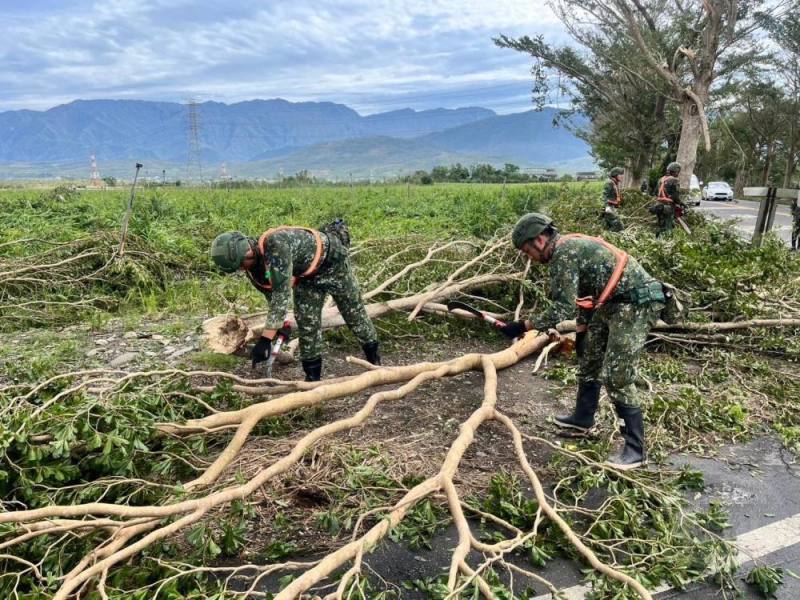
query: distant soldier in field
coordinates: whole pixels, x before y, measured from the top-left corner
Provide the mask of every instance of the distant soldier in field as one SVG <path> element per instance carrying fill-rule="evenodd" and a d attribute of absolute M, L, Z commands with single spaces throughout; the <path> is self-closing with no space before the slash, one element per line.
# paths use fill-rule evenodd
<path fill-rule="evenodd" d="M 793 219 L 793 224 L 791 238 L 792 250 L 800 250 L 800 199 L 796 198 L 791 208 Z"/>
<path fill-rule="evenodd" d="M 214 240 L 211 247 L 211 258 L 225 274 L 243 270 L 253 285 L 269 299 L 269 309 L 264 330 L 251 352 L 252 366 L 267 360 L 273 343 L 278 334 L 289 336 L 283 327 L 294 289 L 294 314 L 299 332 L 300 357 L 307 381 L 320 381 L 322 368 L 322 309 L 326 295 L 331 295 L 346 323 L 361 344 L 368 361 L 373 364 L 380 364 L 379 345 L 375 328 L 366 312 L 348 255 L 349 234 L 343 221 L 337 221 L 323 231 L 291 226 L 279 227 L 266 231 L 258 240 L 248 237 L 237 231 L 223 233 Z"/>
<path fill-rule="evenodd" d="M 605 229 L 617 232 L 623 230 L 623 225 L 618 214 L 622 201 L 619 187 L 624 173 L 624 169 L 620 167 L 614 167 L 609 172 L 609 178 L 604 188 L 603 196 L 605 203 L 603 214 L 603 221 Z"/>
<path fill-rule="evenodd" d="M 674 225 L 676 209 L 685 209 L 686 205 L 680 200 L 680 189 L 678 177 L 681 170 L 681 165 L 676 162 L 672 162 L 667 167 L 667 174 L 659 180 L 657 188 L 657 198 L 658 204 L 650 210 L 657 216 L 658 227 L 656 237 L 659 237 L 671 235 Z"/>
<path fill-rule="evenodd" d="M 513 230 L 512 241 L 515 247 L 535 261 L 548 265 L 552 307 L 537 316 L 507 324 L 501 331 L 512 339 L 529 330 L 546 331 L 562 321 L 577 317 L 576 350 L 579 362 L 577 398 L 573 414 L 554 417 L 556 425 L 583 434 L 587 433 L 594 425 L 602 385 L 604 385 L 618 416 L 626 422 L 622 434 L 625 444 L 621 453 L 608 460 L 605 464 L 624 470 L 640 467 L 646 463 L 643 414 L 634 381 L 638 362 L 648 334 L 665 305 L 666 297 L 662 284 L 646 272 L 635 259 L 602 239 L 578 234 L 560 235 L 552 220 L 544 214 L 530 213 L 520 219 Z"/>

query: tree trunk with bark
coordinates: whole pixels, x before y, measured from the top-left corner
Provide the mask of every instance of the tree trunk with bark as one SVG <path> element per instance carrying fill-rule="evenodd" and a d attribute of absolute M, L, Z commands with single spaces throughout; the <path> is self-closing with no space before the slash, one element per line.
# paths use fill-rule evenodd
<path fill-rule="evenodd" d="M 747 162 L 743 157 L 737 166 L 736 177 L 734 183 L 734 197 L 742 197 L 744 188 L 749 179 L 749 169 L 747 166 Z"/>
<path fill-rule="evenodd" d="M 763 186 L 768 186 L 770 183 L 773 160 L 774 160 L 774 151 L 775 143 L 773 139 L 767 142 L 766 150 L 766 154 L 764 166 L 762 171 L 761 184 Z"/>
<path fill-rule="evenodd" d="M 681 107 L 681 115 L 682 125 L 676 160 L 682 167 L 679 178 L 681 189 L 689 189 L 697 158 L 697 152 L 702 133 L 702 120 L 695 102 L 686 96 Z"/>
<path fill-rule="evenodd" d="M 797 166 L 797 152 L 798 154 L 797 142 L 792 135 L 792 141 L 787 155 L 785 172 L 784 174 L 783 187 L 788 188 L 792 186 L 792 183 Z"/>

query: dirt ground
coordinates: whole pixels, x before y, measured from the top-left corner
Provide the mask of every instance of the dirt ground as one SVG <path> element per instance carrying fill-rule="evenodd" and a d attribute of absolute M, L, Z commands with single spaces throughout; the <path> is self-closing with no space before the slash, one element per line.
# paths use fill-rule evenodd
<path fill-rule="evenodd" d="M 302 461 L 256 500 L 258 517 L 249 529 L 247 546 L 241 558 L 258 562 L 263 556 L 261 551 L 277 541 L 290 539 L 302 556 L 339 546 L 348 536 L 345 531 L 333 536 L 318 525 L 319 515 L 328 509 L 346 510 L 349 502 L 337 497 L 337 489 L 348 476 L 338 459 L 348 452 L 380 453 L 377 460 L 365 459 L 365 465 L 381 470 L 390 479 L 400 483 L 409 477 L 422 478 L 436 474 L 460 426 L 483 401 L 483 373 L 475 371 L 424 383 L 418 390 L 399 400 L 382 402 L 364 425 L 320 443 Z M 514 420 L 524 433 L 555 438 L 555 430 L 549 422 L 553 414 L 571 409 L 573 391 L 540 376 L 549 366 L 544 364 L 538 374 L 533 373 L 535 357 L 498 372 L 498 408 Z M 299 428 L 285 436 L 253 436 L 241 453 L 241 459 L 230 469 L 249 478 L 288 450 L 296 439 L 314 427 L 351 415 L 362 407 L 370 395 L 387 387 L 372 389 L 357 395 L 329 401 L 318 407 L 307 409 Z M 487 486 L 494 475 L 502 471 L 520 472 L 509 436 L 500 423 L 488 422 L 481 427 L 463 458 L 455 482 L 465 501 Z M 485 340 L 452 340 L 425 345 L 424 356 L 417 351 L 385 352 L 382 361 L 385 366 L 447 360 L 470 352 L 491 353 L 504 349 L 506 341 L 499 337 Z M 347 349 L 334 349 L 325 354 L 323 378 L 359 374 L 364 369 L 346 361 Z M 543 478 L 550 451 L 530 444 L 527 457 Z M 283 379 L 302 379 L 302 370 L 297 362 L 275 366 L 274 376 Z M 393 493 L 386 491 L 387 507 L 399 498 L 406 487 L 401 485 Z M 253 376 L 243 357 L 243 364 L 235 369 L 239 375 Z M 365 500 L 355 493 L 350 502 L 352 509 Z M 551 367 L 566 359 L 554 355 L 549 361 Z"/>

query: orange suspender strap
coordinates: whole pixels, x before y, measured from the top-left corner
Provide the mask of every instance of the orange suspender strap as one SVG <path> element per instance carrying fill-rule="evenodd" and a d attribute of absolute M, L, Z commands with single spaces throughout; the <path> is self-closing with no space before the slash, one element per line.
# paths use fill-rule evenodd
<path fill-rule="evenodd" d="M 674 204 L 674 201 L 666 194 L 665 189 L 665 181 L 668 176 L 663 176 L 659 182 L 659 186 L 657 200 L 660 202 L 667 204 Z"/>
<path fill-rule="evenodd" d="M 577 233 L 563 235 L 558 242 L 559 246 L 564 241 L 568 239 L 584 239 L 593 241 L 600 244 L 610 251 L 615 256 L 616 260 L 614 270 L 596 302 L 593 297 L 589 296 L 576 299 L 576 304 L 579 308 L 590 310 L 599 308 L 605 304 L 613 295 L 620 281 L 629 258 L 628 254 L 612 245 L 602 238 Z"/>
<path fill-rule="evenodd" d="M 622 200 L 617 182 L 613 179 L 610 180 L 613 186 L 617 197 L 613 200 L 608 200 L 607 203 L 612 206 L 621 206 Z"/>
<path fill-rule="evenodd" d="M 323 251 L 323 244 L 321 234 L 318 230 L 302 227 L 284 226 L 280 226 L 275 228 L 272 228 L 263 233 L 259 240 L 258 244 L 262 255 L 266 256 L 265 249 L 266 243 L 269 237 L 274 233 L 281 230 L 294 229 L 300 229 L 306 231 L 314 236 L 316 244 L 316 249 L 315 254 L 309 266 L 299 277 L 309 277 L 314 275 L 319 268 Z"/>
<path fill-rule="evenodd" d="M 265 249 L 268 238 L 274 233 L 281 230 L 294 229 L 300 229 L 308 232 L 314 236 L 316 244 L 316 249 L 315 254 L 309 266 L 300 276 L 292 277 L 292 288 L 296 285 L 298 278 L 304 278 L 311 277 L 316 274 L 320 266 L 323 252 L 323 243 L 321 233 L 313 229 L 303 227 L 279 226 L 280 227 L 272 228 L 263 233 L 258 242 L 258 246 L 263 256 L 266 256 Z M 266 285 L 258 283 L 249 271 L 245 271 L 251 282 L 259 289 L 263 291 L 272 291 L 272 286 L 270 281 Z"/>

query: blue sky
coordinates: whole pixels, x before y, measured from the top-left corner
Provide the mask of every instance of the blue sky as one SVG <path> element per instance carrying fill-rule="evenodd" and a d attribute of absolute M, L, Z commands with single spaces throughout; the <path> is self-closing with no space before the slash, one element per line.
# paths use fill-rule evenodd
<path fill-rule="evenodd" d="M 110 98 L 185 101 L 190 98 L 225 102 L 280 97 L 293 101 L 324 100 L 346 103 L 364 114 L 406 107 L 421 109 L 437 107 L 484 106 L 505 113 L 530 109 L 530 60 L 515 52 L 495 47 L 490 38 L 497 35 L 544 34 L 549 41 L 566 41 L 563 29 L 542 0 L 69 0 L 2 0 L 0 26 L 0 111 L 25 108 L 40 110 L 76 99 Z"/>

